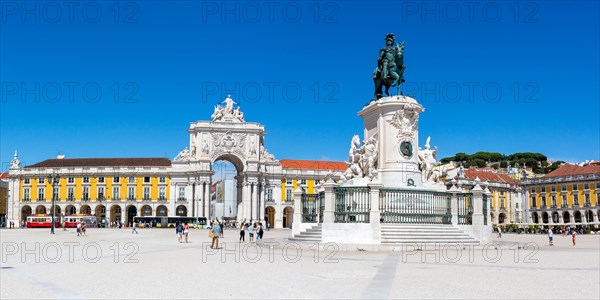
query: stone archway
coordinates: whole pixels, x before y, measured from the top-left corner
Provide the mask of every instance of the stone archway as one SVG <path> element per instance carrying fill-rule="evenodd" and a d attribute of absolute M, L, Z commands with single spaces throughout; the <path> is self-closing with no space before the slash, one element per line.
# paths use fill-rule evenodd
<path fill-rule="evenodd" d="M 211 219 L 217 219 L 230 220 L 234 219 L 241 220 L 245 210 L 257 210 L 256 205 L 251 201 L 252 205 L 244 205 L 244 196 L 250 188 L 250 195 L 246 195 L 248 199 L 252 198 L 252 189 L 256 189 L 256 185 L 253 186 L 247 182 L 247 176 L 244 176 L 244 162 L 238 155 L 230 153 L 215 154 L 212 158 L 211 169 L 213 173 L 211 177 L 211 201 L 209 210 L 212 217 Z"/>
<path fill-rule="evenodd" d="M 61 214 L 61 207 L 59 205 L 55 204 L 54 206 L 54 210 L 55 216 L 60 216 Z"/>
<path fill-rule="evenodd" d="M 543 212 L 542 215 L 542 221 L 544 224 L 548 224 L 549 222 L 549 214 L 547 212 Z"/>
<path fill-rule="evenodd" d="M 91 207 L 88 205 L 82 205 L 80 209 L 80 214 L 84 214 L 89 215 L 91 214 Z"/>
<path fill-rule="evenodd" d="M 163 205 L 159 205 L 156 209 L 156 216 L 168 216 L 168 211 L 167 207 Z"/>
<path fill-rule="evenodd" d="M 21 208 L 21 221 L 26 221 L 28 216 L 32 215 L 32 208 L 28 205 L 26 205 Z"/>
<path fill-rule="evenodd" d="M 187 207 L 184 205 L 178 205 L 176 209 L 176 216 L 180 216 L 185 217 L 187 216 Z"/>
<path fill-rule="evenodd" d="M 498 217 L 498 223 L 501 224 L 505 224 L 506 220 L 506 216 L 505 213 L 500 213 Z"/>
<path fill-rule="evenodd" d="M 120 206 L 115 204 L 115 205 L 112 206 L 110 212 L 110 220 L 111 224 L 112 224 L 118 221 L 121 222 L 122 218 L 122 210 Z"/>
<path fill-rule="evenodd" d="M 130 205 L 126 207 L 126 219 L 125 224 L 128 226 L 133 223 L 133 220 L 136 215 L 137 217 L 137 210 L 136 206 L 132 205 Z"/>
<path fill-rule="evenodd" d="M 566 225 L 567 224 L 571 222 L 570 213 L 568 211 L 564 211 L 566 212 L 563 212 L 563 221 Z"/>
<path fill-rule="evenodd" d="M 582 215 L 580 211 L 575 211 L 574 214 L 574 222 L 577 223 L 581 223 L 582 221 Z"/>
<path fill-rule="evenodd" d="M 265 222 L 269 224 L 270 228 L 275 228 L 275 208 L 271 206 L 267 206 L 265 210 Z"/>
<path fill-rule="evenodd" d="M 554 224 L 559 223 L 559 213 L 557 211 L 553 211 L 555 212 L 552 212 L 552 220 Z"/>
<path fill-rule="evenodd" d="M 284 208 L 283 218 L 283 222 L 284 228 L 292 228 L 293 218 L 293 213 L 294 209 L 290 206 Z"/>
<path fill-rule="evenodd" d="M 588 210 L 587 212 L 586 210 L 586 214 L 587 218 L 586 218 L 588 223 L 590 223 L 594 221 L 594 214 L 592 210 Z"/>
<path fill-rule="evenodd" d="M 539 222 L 539 214 L 537 212 L 533 212 L 532 215 L 532 219 L 533 223 L 534 223 L 538 224 Z"/>
<path fill-rule="evenodd" d="M 65 209 L 65 215 L 72 215 L 76 214 L 76 209 L 74 205 L 67 205 Z"/>
<path fill-rule="evenodd" d="M 95 215 L 99 224 L 103 226 L 107 225 L 106 224 L 106 207 L 103 205 L 97 205 L 95 209 Z"/>
<path fill-rule="evenodd" d="M 36 207 L 36 214 L 46 214 L 47 212 L 47 210 L 45 206 L 41 205 L 40 205 Z"/>
<path fill-rule="evenodd" d="M 141 209 L 141 216 L 152 216 L 152 207 L 149 205 L 144 205 Z"/>

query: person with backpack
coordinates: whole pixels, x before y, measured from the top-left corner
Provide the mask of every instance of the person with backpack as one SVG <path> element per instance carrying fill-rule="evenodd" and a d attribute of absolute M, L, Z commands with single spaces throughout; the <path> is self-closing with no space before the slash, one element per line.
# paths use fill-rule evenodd
<path fill-rule="evenodd" d="M 178 240 L 180 244 L 182 242 L 183 232 L 183 225 L 182 227 L 181 223 L 177 223 L 176 230 L 176 235 L 178 236 Z"/>

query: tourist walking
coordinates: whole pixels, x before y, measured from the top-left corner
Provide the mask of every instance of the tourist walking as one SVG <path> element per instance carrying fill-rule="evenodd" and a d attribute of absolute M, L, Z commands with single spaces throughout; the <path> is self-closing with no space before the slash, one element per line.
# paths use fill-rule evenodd
<path fill-rule="evenodd" d="M 219 221 L 214 221 L 213 228 L 212 226 L 211 232 L 212 238 L 211 249 L 218 249 L 219 237 L 221 234 L 221 227 L 218 222 Z"/>
<path fill-rule="evenodd" d="M 498 232 L 497 237 L 500 238 L 502 237 L 502 231 L 501 227 L 497 227 Z"/>
<path fill-rule="evenodd" d="M 176 230 L 176 235 L 178 236 L 178 240 L 180 244 L 182 242 L 183 232 L 183 225 L 182 227 L 181 223 L 177 223 Z"/>
<path fill-rule="evenodd" d="M 223 222 L 219 222 L 219 226 L 221 231 L 220 232 L 220 237 L 223 238 L 224 238 L 224 224 Z"/>
<path fill-rule="evenodd" d="M 553 229 L 551 226 L 548 230 L 549 245 L 552 246 L 553 246 Z"/>
<path fill-rule="evenodd" d="M 185 243 L 188 243 L 189 227 L 188 223 L 184 223 L 186 224 L 183 227 L 183 231 Z"/>
<path fill-rule="evenodd" d="M 81 235 L 81 231 L 82 227 L 81 223 L 77 223 L 77 227 L 76 232 L 77 230 L 77 236 L 80 236 Z"/>
<path fill-rule="evenodd" d="M 239 228 L 240 230 L 240 234 L 239 241 L 241 242 L 245 242 L 245 224 L 243 223 L 242 222 Z"/>
<path fill-rule="evenodd" d="M 137 223 L 134 222 L 132 226 L 132 235 L 133 233 L 138 234 L 137 229 L 136 231 Z"/>
<path fill-rule="evenodd" d="M 268 232 L 269 230 L 270 232 L 270 222 L 267 222 L 266 227 Z"/>
<path fill-rule="evenodd" d="M 572 230 L 571 233 L 572 239 L 572 243 L 574 247 L 576 244 L 576 234 L 575 230 Z"/>
<path fill-rule="evenodd" d="M 251 223 L 249 226 L 248 224 L 248 231 L 249 237 L 249 241 L 252 242 L 254 241 L 254 235 L 255 229 L 256 224 L 252 225 Z"/>

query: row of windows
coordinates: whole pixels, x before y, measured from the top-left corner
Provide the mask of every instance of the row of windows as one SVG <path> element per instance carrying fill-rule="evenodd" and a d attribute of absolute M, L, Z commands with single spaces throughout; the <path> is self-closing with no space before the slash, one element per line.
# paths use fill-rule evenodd
<path fill-rule="evenodd" d="M 585 193 L 584 198 L 584 204 L 586 205 L 590 205 L 591 203 L 590 195 Z M 551 203 L 552 207 L 557 207 L 557 197 L 555 196 L 551 196 Z M 573 198 L 573 202 L 575 205 L 579 205 L 579 195 L 574 193 Z M 546 196 L 541 196 L 541 203 L 542 207 L 547 207 Z M 537 202 L 537 198 L 532 198 L 532 201 L 533 207 L 536 207 Z M 563 202 L 563 206 L 567 206 L 567 204 Z M 598 193 L 597 196 L 598 198 Z"/>
<path fill-rule="evenodd" d="M 127 200 L 135 200 L 136 196 L 136 187 L 128 187 L 128 193 Z M 112 192 L 112 200 L 120 200 L 120 187 L 113 187 Z M 97 199 L 102 200 L 106 199 L 104 187 L 97 187 Z M 159 187 L 159 191 L 158 200 L 166 200 L 166 187 Z M 89 193 L 89 187 L 84 186 L 82 190 L 82 200 L 89 200 L 90 191 Z M 74 200 L 74 187 L 67 187 L 67 200 Z M 150 187 L 143 187 L 143 200 L 150 200 Z M 30 200 L 30 188 L 23 188 L 23 200 Z M 38 188 L 38 195 L 37 199 L 45 199 L 45 188 Z M 60 189 L 56 186 L 53 190 L 53 198 L 58 199 L 60 193 Z M 180 189 L 180 195 L 181 193 L 181 188 Z"/>
<path fill-rule="evenodd" d="M 573 191 L 577 191 L 578 189 L 578 184 L 572 184 L 572 189 Z M 590 189 L 590 185 L 589 183 L 585 183 L 584 186 L 584 190 L 588 190 Z M 563 184 L 561 187 L 561 191 L 566 191 L 567 189 L 567 184 Z M 545 193 L 546 191 L 546 186 L 542 186 L 541 189 L 541 193 Z M 596 190 L 599 190 L 600 188 L 600 183 L 596 183 L 595 186 Z M 551 187 L 551 191 L 554 192 L 556 191 L 556 186 L 554 185 L 552 186 Z M 532 192 L 530 193 L 536 193 L 536 188 L 534 187 L 532 187 L 530 191 Z"/>
<path fill-rule="evenodd" d="M 37 179 L 39 184 L 44 184 L 45 182 L 45 177 L 41 177 Z M 89 183 L 91 178 L 86 176 L 82 178 L 84 184 L 85 183 Z M 97 182 L 100 183 L 104 183 L 105 181 L 105 177 L 97 177 Z M 150 178 L 152 177 L 143 177 L 143 182 L 146 183 L 151 183 Z M 120 183 L 120 181 L 121 177 L 113 177 L 113 182 L 116 183 Z M 68 177 L 67 180 L 68 183 L 74 183 L 75 177 Z M 159 183 L 166 183 L 166 177 L 159 177 Z M 128 177 L 128 182 L 132 183 L 135 182 L 135 177 Z M 25 178 L 24 180 L 24 184 L 30 184 L 30 178 Z"/>
<path fill-rule="evenodd" d="M 298 180 L 300 181 L 300 185 L 305 185 L 307 184 L 307 180 L 305 179 L 300 179 L 302 180 Z M 287 179 L 286 181 L 286 185 L 291 185 L 293 184 L 293 180 L 291 179 Z M 315 181 L 316 183 L 316 180 Z"/>

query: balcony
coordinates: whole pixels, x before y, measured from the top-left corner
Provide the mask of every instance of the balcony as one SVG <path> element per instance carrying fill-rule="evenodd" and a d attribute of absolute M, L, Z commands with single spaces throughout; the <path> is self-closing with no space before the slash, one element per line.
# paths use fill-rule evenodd
<path fill-rule="evenodd" d="M 66 201 L 71 201 L 71 202 L 75 201 L 75 199 L 73 195 L 71 195 L 67 197 Z"/>
<path fill-rule="evenodd" d="M 31 199 L 29 198 L 24 198 L 20 201 L 25 202 L 31 202 Z"/>
<path fill-rule="evenodd" d="M 561 205 L 561 208 L 568 208 L 568 204 L 564 203 Z"/>
<path fill-rule="evenodd" d="M 132 201 L 136 200 L 135 199 L 135 197 L 133 196 L 128 196 L 127 200 Z"/>
<path fill-rule="evenodd" d="M 81 200 L 86 202 L 90 201 L 89 196 L 85 195 L 84 195 Z"/>
<path fill-rule="evenodd" d="M 186 201 L 188 200 L 184 197 L 179 197 L 178 196 L 177 201 Z"/>
<path fill-rule="evenodd" d="M 144 201 L 151 201 L 151 198 L 149 196 L 145 196 L 141 199 Z"/>
<path fill-rule="evenodd" d="M 166 201 L 167 199 L 163 196 L 159 196 L 158 201 Z"/>

